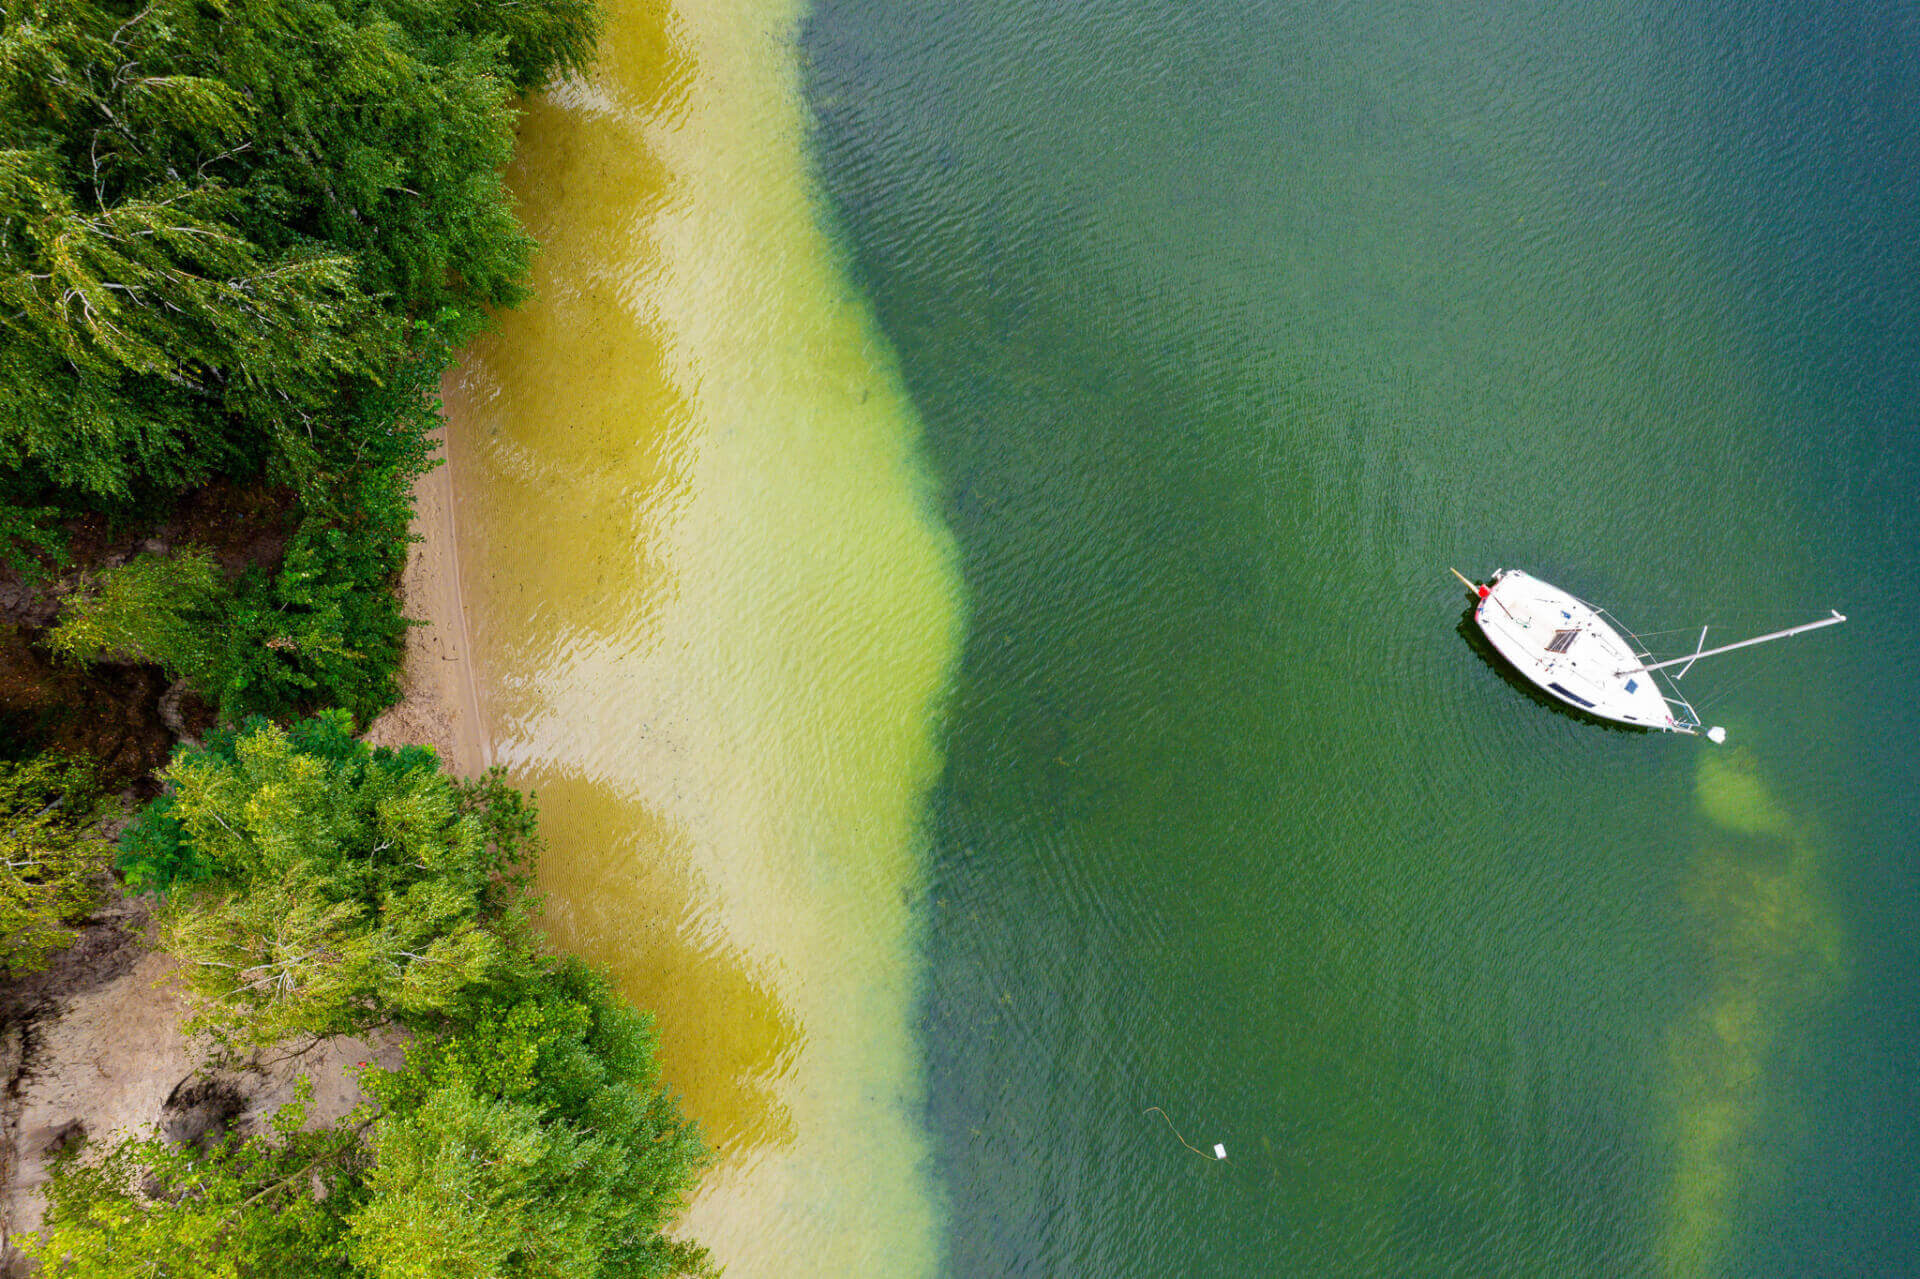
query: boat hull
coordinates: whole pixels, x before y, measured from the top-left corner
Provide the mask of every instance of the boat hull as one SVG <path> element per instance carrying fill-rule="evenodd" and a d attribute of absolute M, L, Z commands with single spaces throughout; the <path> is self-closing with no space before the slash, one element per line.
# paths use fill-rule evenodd
<path fill-rule="evenodd" d="M 1596 609 L 1563 590 L 1519 570 L 1501 570 L 1490 582 L 1475 609 L 1474 620 L 1491 645 L 1518 673 L 1555 700 L 1599 718 L 1646 729 L 1692 733 L 1699 727 L 1691 718 L 1678 716 L 1652 674 L 1642 669 L 1644 659 L 1633 644 Z"/>

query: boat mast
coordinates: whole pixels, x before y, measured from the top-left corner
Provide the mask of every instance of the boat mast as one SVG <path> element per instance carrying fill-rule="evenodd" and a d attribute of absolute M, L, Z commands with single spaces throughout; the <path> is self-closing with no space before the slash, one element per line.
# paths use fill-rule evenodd
<path fill-rule="evenodd" d="M 1633 667 L 1617 672 L 1618 677 L 1640 672 L 1649 672 L 1684 663 L 1690 663 L 1701 658 L 1788 637 L 1846 621 L 1846 617 L 1835 609 L 1830 617 L 1776 632 L 1765 634 L 1734 643 L 1660 662 Z"/>

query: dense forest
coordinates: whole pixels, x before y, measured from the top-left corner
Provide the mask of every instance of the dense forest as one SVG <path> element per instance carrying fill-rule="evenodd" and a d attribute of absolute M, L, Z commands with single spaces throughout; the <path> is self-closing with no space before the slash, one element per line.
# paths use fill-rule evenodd
<path fill-rule="evenodd" d="M 394 700 L 407 625 L 397 595 L 416 479 L 433 465 L 434 392 L 452 350 L 521 298 L 532 252 L 502 185 L 519 97 L 585 64 L 597 33 L 591 0 L 0 0 L 0 822 L 0 941 L 11 977 L 43 967 L 107 893 L 156 893 L 157 940 L 176 960 L 210 1059 L 384 1029 L 408 1037 L 404 1067 L 361 1069 L 364 1105 L 336 1123 L 314 1126 L 296 1103 L 267 1126 L 185 1144 L 145 1135 L 66 1154 L 48 1184 L 46 1225 L 29 1247 L 48 1273 L 83 1275 L 651 1276 L 704 1271 L 705 1254 L 665 1233 L 707 1155 L 656 1076 L 651 1029 L 592 973 L 539 944 L 526 888 L 538 841 L 531 804 L 496 777 L 457 782 L 427 748 L 371 749 L 353 734 Z"/>

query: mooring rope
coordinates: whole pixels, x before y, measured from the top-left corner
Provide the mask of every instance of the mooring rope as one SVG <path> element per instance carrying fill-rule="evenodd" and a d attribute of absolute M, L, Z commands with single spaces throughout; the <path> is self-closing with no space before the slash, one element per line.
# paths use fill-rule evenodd
<path fill-rule="evenodd" d="M 1167 1125 L 1182 1145 L 1198 1156 L 1210 1161 L 1216 1161 L 1225 1158 L 1224 1154 L 1215 1155 L 1204 1152 L 1195 1147 L 1184 1138 L 1173 1124 L 1169 1115 L 1161 1108 L 1157 1106 L 1146 1108 L 1142 1115 L 1157 1112 L 1161 1114 Z"/>

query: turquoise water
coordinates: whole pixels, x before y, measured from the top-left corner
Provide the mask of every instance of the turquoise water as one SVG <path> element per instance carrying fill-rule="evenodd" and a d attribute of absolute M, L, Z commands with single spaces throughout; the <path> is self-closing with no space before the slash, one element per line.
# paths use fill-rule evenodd
<path fill-rule="evenodd" d="M 1902 6 L 1325 6 L 1126 0 L 1071 5 L 819 0 L 803 37 L 816 159 L 854 269 L 899 357 L 965 574 L 968 625 L 927 826 L 932 848 L 921 1034 L 953 1275 L 1886 1274 L 1910 1270 L 1916 1246 L 1916 712 L 1899 649 L 1915 628 L 1920 224 L 1920 10 Z M 1451 564 L 1476 577 L 1513 563 L 1601 603 L 1677 652 L 1708 622 L 1725 639 L 1842 609 L 1849 626 L 1701 665 L 1685 686 L 1730 746 L 1601 728 L 1525 697 L 1469 644 Z"/>

